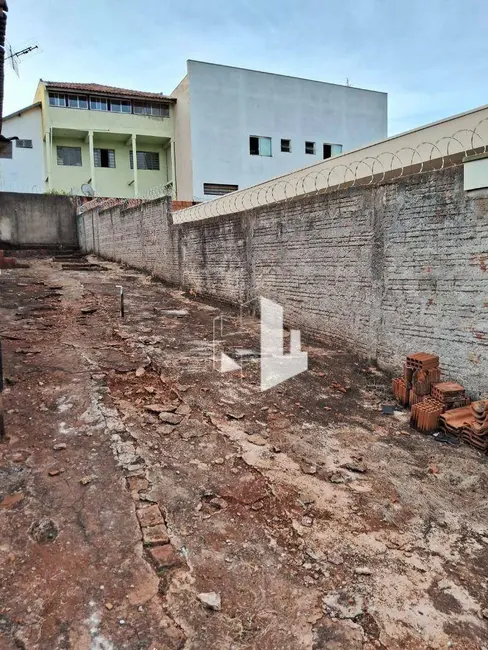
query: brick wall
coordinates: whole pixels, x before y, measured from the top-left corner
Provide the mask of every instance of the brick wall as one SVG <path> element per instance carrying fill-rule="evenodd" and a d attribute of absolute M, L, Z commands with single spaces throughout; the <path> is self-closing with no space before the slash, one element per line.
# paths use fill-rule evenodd
<path fill-rule="evenodd" d="M 0 192 L 0 245 L 19 247 L 76 247 L 78 244 L 76 228 L 76 207 L 73 197 L 43 194 Z"/>
<path fill-rule="evenodd" d="M 287 323 L 318 339 L 347 344 L 386 367 L 400 371 L 402 358 L 409 352 L 423 350 L 440 354 L 446 373 L 464 383 L 474 397 L 488 392 L 488 218 L 488 197 L 463 192 L 463 170 L 462 166 L 405 177 L 382 184 L 347 189 L 313 197 L 302 197 L 242 213 L 174 226 L 167 198 L 126 210 L 90 211 L 80 218 L 79 233 L 86 249 L 148 271 L 161 278 L 203 294 L 238 303 L 261 294 L 284 305 Z"/>

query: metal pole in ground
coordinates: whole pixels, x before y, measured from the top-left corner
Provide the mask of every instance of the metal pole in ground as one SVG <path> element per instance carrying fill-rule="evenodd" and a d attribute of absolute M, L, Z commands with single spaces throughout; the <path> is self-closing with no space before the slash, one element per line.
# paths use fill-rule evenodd
<path fill-rule="evenodd" d="M 123 319 L 125 315 L 124 295 L 124 291 L 123 286 L 119 285 L 116 285 L 116 288 L 119 288 L 120 292 L 120 314 Z"/>
<path fill-rule="evenodd" d="M 5 431 L 3 409 L 3 368 L 2 345 L 2 341 L 0 338 L 0 443 L 5 439 Z"/>

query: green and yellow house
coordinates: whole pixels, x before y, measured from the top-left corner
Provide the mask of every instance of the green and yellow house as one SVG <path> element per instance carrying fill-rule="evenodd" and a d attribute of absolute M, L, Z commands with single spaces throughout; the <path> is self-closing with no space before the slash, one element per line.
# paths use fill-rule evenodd
<path fill-rule="evenodd" d="M 185 76 L 169 96 L 156 92 L 144 92 L 93 83 L 39 82 L 33 104 L 2 118 L 2 133 L 16 141 L 0 152 L 0 191 L 37 192 L 54 191 L 124 198 L 170 195 L 182 202 L 201 202 L 255 185 L 387 138 L 387 95 L 380 92 L 198 61 L 187 61 Z"/>
<path fill-rule="evenodd" d="M 34 100 L 41 104 L 42 126 L 42 137 L 45 159 L 45 190 L 82 194 L 82 186 L 89 185 L 97 196 L 114 196 L 125 198 L 142 196 L 154 188 L 167 187 L 169 194 L 175 193 L 174 114 L 175 99 L 156 93 L 148 93 L 95 84 L 52 82 L 40 80 Z"/>

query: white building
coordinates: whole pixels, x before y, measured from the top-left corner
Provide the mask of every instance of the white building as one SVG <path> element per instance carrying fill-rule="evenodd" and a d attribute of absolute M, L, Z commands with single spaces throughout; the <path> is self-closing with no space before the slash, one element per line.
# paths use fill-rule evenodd
<path fill-rule="evenodd" d="M 179 200 L 200 200 L 244 188 L 330 157 L 387 138 L 387 93 L 195 61 L 187 61 L 187 74 L 172 94 L 176 99 L 175 133 L 177 192 Z"/>
<path fill-rule="evenodd" d="M 155 194 L 170 185 L 178 201 L 200 201 L 241 189 L 319 162 L 324 159 L 385 139 L 387 135 L 387 97 L 385 93 L 202 62 L 187 61 L 187 74 L 170 97 L 150 92 L 151 97 L 167 104 L 167 114 L 146 113 L 149 107 L 140 105 L 147 93 L 93 84 L 41 82 L 35 98 L 42 100 L 4 118 L 2 134 L 20 138 L 0 153 L 0 191 L 32 192 L 81 190 L 81 185 L 91 183 L 99 196 L 126 197 Z M 136 140 L 141 146 L 141 156 L 157 155 L 157 169 L 147 167 L 146 158 L 137 161 L 137 170 L 131 170 L 128 146 Z M 112 158 L 105 164 L 89 154 L 91 150 L 111 152 Z M 67 161 L 55 152 L 68 149 L 75 156 Z M 97 169 L 108 165 L 111 171 Z M 63 138 L 65 146 L 56 141 Z"/>
<path fill-rule="evenodd" d="M 0 191 L 36 193 L 43 193 L 45 185 L 45 175 L 44 152 L 42 136 L 42 112 L 40 103 L 35 103 L 3 118 L 2 133 L 7 139 L 17 135 L 18 139 L 5 144 L 0 152 Z"/>

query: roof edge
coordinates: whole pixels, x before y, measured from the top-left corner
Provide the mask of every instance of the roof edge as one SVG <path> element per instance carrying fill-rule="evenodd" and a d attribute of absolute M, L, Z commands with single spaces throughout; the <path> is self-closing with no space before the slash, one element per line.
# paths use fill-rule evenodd
<path fill-rule="evenodd" d="M 239 70 L 261 74 L 270 75 L 314 83 L 325 85 L 336 86 L 336 87 L 374 93 L 386 96 L 388 96 L 388 92 L 367 88 L 352 85 L 342 84 L 303 77 L 254 69 L 250 68 L 245 68 L 241 66 L 234 66 L 206 61 L 202 61 L 188 58 L 187 63 L 197 63 L 207 65 L 230 68 L 230 69 Z"/>
<path fill-rule="evenodd" d="M 3 121 L 7 120 L 14 117 L 20 116 L 21 114 L 38 107 L 41 107 L 41 102 L 37 102 L 32 104 L 13 112 L 3 117 L 2 120 Z"/>
<path fill-rule="evenodd" d="M 176 99 L 170 96 L 158 93 L 147 91 L 148 92 L 129 89 L 120 89 L 116 87 L 105 86 L 106 90 L 100 89 L 93 89 L 71 88 L 65 86 L 64 84 L 71 84 L 82 86 L 98 85 L 103 86 L 103 84 L 96 84 L 77 82 L 57 82 L 42 80 L 39 81 L 49 90 L 59 91 L 65 93 L 85 93 L 95 95 L 110 95 L 127 99 L 145 99 L 176 102 Z"/>

